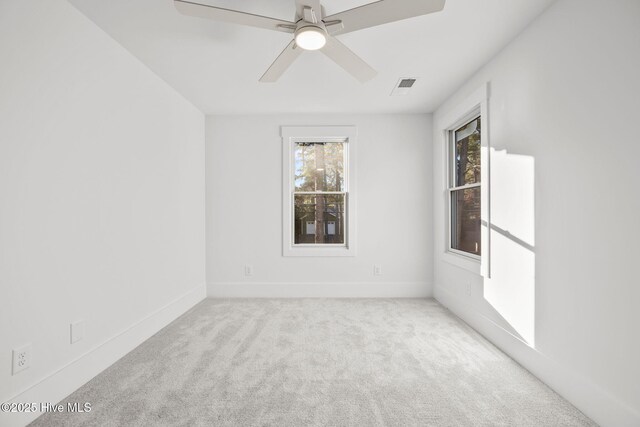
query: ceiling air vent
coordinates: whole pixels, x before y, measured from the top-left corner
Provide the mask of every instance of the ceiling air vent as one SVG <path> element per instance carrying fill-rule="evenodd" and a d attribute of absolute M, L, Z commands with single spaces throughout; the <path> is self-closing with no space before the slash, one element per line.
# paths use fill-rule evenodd
<path fill-rule="evenodd" d="M 407 95 L 416 82 L 417 78 L 400 78 L 391 93 L 391 96 L 402 95 Z"/>
<path fill-rule="evenodd" d="M 416 79 L 401 79 L 399 85 L 398 83 L 398 88 L 411 88 L 416 81 Z"/>

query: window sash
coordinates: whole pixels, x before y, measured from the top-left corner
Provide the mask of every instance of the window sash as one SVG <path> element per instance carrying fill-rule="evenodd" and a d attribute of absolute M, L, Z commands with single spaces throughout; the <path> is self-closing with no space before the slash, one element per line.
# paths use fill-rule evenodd
<path fill-rule="evenodd" d="M 482 122 L 482 114 L 476 114 L 469 119 L 465 119 L 461 124 L 453 129 L 449 130 L 448 135 L 448 157 L 449 155 L 448 164 L 449 169 L 448 174 L 448 184 L 447 184 L 449 188 L 460 188 L 464 187 L 468 185 L 480 185 L 482 182 L 470 184 L 466 184 L 465 186 L 456 186 L 455 173 L 456 175 L 456 140 L 455 135 L 458 129 L 459 129 L 478 119 Z M 482 162 L 480 167 L 483 167 Z"/>
<path fill-rule="evenodd" d="M 348 217 L 349 215 L 348 192 L 345 191 L 341 192 L 301 192 L 293 191 L 291 195 L 291 247 L 348 247 L 349 225 Z M 344 243 L 295 243 L 295 195 L 343 195 L 344 210 L 342 224 L 343 227 Z"/>
<path fill-rule="evenodd" d="M 468 189 L 481 187 L 481 183 L 477 183 L 448 189 L 448 210 L 449 214 L 448 225 L 448 235 L 447 239 L 448 243 L 448 251 L 463 256 L 471 258 L 475 260 L 481 260 L 482 255 L 478 255 L 473 253 L 454 248 L 452 245 L 452 235 L 454 223 L 453 218 L 453 214 L 452 205 L 453 201 L 454 193 Z"/>

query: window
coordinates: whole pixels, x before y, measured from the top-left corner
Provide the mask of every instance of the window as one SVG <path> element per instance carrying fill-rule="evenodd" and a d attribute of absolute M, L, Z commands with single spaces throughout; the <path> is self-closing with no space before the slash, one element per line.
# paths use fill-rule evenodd
<path fill-rule="evenodd" d="M 487 82 L 468 95 L 437 121 L 442 131 L 442 161 L 443 166 L 442 183 L 445 226 L 442 231 L 443 243 L 441 257 L 443 261 L 487 278 L 491 278 L 491 233 L 489 233 L 491 195 L 490 175 L 491 149 L 489 127 L 490 120 L 488 106 L 491 85 Z"/>
<path fill-rule="evenodd" d="M 332 244 L 345 245 L 345 240 L 344 236 L 346 208 L 345 173 L 345 142 L 295 142 L 294 151 L 295 166 L 294 173 L 294 245 L 307 244 L 317 245 L 322 244 Z"/>
<path fill-rule="evenodd" d="M 450 175 L 449 179 L 450 225 L 449 250 L 477 257 L 481 256 L 481 117 L 478 116 L 454 130 L 450 131 L 450 160 L 449 165 Z"/>
<path fill-rule="evenodd" d="M 354 176 L 355 128 L 351 126 L 326 127 L 283 127 L 283 256 L 355 256 L 355 220 L 356 206 L 354 194 L 355 184 Z"/>

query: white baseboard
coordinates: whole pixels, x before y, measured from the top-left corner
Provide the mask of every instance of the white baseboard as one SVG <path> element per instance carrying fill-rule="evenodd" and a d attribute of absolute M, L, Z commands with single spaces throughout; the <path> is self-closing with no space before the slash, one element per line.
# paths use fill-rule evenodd
<path fill-rule="evenodd" d="M 431 283 L 423 282 L 320 282 L 316 283 L 304 282 L 295 283 L 287 282 L 214 282 L 207 285 L 207 293 L 209 297 L 226 298 L 352 298 L 424 298 L 433 296 Z"/>
<path fill-rule="evenodd" d="M 87 352 L 13 397 L 7 402 L 12 403 L 39 402 L 48 402 L 55 404 L 63 399 L 97 375 L 199 302 L 206 298 L 206 288 L 204 284 L 200 284 L 192 289 L 106 341 Z M 24 426 L 40 416 L 41 412 L 29 413 L 8 413 L 0 412 L 0 426 L 7 427 Z"/>
<path fill-rule="evenodd" d="M 439 285 L 435 285 L 434 297 L 446 307 L 550 387 L 598 424 L 602 426 L 623 427 L 640 426 L 640 413 L 582 375 L 574 371 L 571 367 L 562 365 L 527 344 L 468 304 L 461 298 Z"/>

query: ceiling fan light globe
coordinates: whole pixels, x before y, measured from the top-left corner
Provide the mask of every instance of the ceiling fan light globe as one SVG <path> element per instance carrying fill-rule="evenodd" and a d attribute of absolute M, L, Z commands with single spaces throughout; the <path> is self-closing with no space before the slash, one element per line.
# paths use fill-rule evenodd
<path fill-rule="evenodd" d="M 312 26 L 304 27 L 296 31 L 295 38 L 296 45 L 305 50 L 317 50 L 322 48 L 326 43 L 326 36 L 324 32 L 321 28 Z"/>

